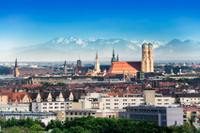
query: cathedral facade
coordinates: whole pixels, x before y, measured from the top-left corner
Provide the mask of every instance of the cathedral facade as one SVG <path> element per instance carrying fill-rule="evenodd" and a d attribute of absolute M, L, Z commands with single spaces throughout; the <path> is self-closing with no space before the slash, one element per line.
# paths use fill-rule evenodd
<path fill-rule="evenodd" d="M 137 73 L 137 72 L 141 71 L 145 73 L 150 72 L 154 72 L 154 68 L 153 55 L 153 46 L 150 42 L 149 44 L 145 43 L 142 46 L 142 61 L 140 62 L 123 62 L 111 60 L 111 64 L 112 63 L 110 68 L 108 72 L 108 73 L 121 74 L 125 73 L 126 74 L 136 75 Z"/>

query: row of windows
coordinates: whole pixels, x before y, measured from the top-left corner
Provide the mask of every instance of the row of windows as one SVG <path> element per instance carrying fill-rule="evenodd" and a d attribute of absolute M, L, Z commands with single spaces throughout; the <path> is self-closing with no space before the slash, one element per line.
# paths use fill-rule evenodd
<path fill-rule="evenodd" d="M 60 107 L 56 106 L 55 105 L 55 109 L 58 109 Z M 47 107 L 43 107 L 43 109 L 47 109 Z M 53 109 L 53 107 L 49 107 L 49 109 Z M 64 106 L 61 106 L 62 109 L 64 109 Z"/>
<path fill-rule="evenodd" d="M 162 99 L 157 99 L 157 101 L 162 101 Z M 164 99 L 164 101 L 169 101 L 169 99 Z"/>
<path fill-rule="evenodd" d="M 157 103 L 157 105 L 162 105 L 162 103 Z M 164 103 L 164 105 L 169 105 L 169 103 Z"/>
<path fill-rule="evenodd" d="M 59 103 L 54 103 L 54 105 L 59 105 Z M 42 103 L 44 104 L 42 105 L 47 105 L 48 103 Z M 65 103 L 60 103 L 60 105 L 64 105 Z M 49 104 L 49 105 L 53 105 L 53 103 L 49 103 Z M 67 105 L 71 104 L 73 103 L 66 103 Z"/>
<path fill-rule="evenodd" d="M 119 99 L 114 99 L 114 101 L 119 101 Z M 131 99 L 131 101 L 136 101 L 136 99 Z M 106 99 L 106 101 L 110 101 L 110 99 Z M 123 99 L 123 101 L 127 101 L 127 99 Z M 144 99 L 140 99 L 140 101 L 144 101 Z"/>
<path fill-rule="evenodd" d="M 66 115 L 87 115 L 87 113 L 77 112 L 73 112 L 75 113 L 71 112 L 66 112 Z M 95 115 L 95 113 L 88 113 L 88 115 Z"/>

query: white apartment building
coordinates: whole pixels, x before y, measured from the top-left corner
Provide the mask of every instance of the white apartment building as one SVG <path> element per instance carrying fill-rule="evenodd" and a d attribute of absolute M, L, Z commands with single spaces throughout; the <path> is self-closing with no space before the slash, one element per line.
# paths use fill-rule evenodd
<path fill-rule="evenodd" d="M 11 103 L 7 104 L 4 104 L 0 105 L 0 111 L 29 111 L 29 105 L 25 104 Z"/>
<path fill-rule="evenodd" d="M 61 111 L 63 111 L 67 109 L 78 108 L 82 108 L 82 103 L 80 103 L 69 101 L 65 101 L 64 98 L 58 98 L 60 97 L 56 98 L 56 101 L 51 101 L 37 102 L 33 102 L 32 105 L 32 111 L 50 112 Z"/>
<path fill-rule="evenodd" d="M 107 94 L 101 94 L 99 98 L 98 99 L 99 102 L 103 102 L 104 104 L 104 109 L 122 109 L 126 107 L 127 106 L 137 106 L 147 104 L 151 104 L 157 106 L 162 106 L 167 107 L 172 103 L 174 103 L 174 98 L 172 97 L 165 97 L 161 94 L 157 94 L 156 95 L 155 90 L 144 90 L 144 92 L 143 93 L 133 94 L 126 94 L 122 96 L 124 97 L 116 97 L 110 96 L 106 93 Z"/>
<path fill-rule="evenodd" d="M 25 119 L 29 117 L 30 118 L 34 119 L 38 119 L 46 125 L 52 120 L 56 120 L 57 116 L 57 114 L 53 112 L 37 112 L 29 111 L 31 112 L 24 111 L 26 112 L 20 111 L 0 111 L 0 117 L 5 118 L 7 120 L 13 118 L 13 117 L 17 119 L 21 119 L 21 118 Z"/>

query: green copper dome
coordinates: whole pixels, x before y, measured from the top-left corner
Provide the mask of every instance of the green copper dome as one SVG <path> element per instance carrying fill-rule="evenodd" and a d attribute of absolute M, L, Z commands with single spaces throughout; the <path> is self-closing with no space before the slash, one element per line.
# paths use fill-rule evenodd
<path fill-rule="evenodd" d="M 144 49 L 144 47 L 148 48 L 148 44 L 144 43 L 142 46 Z"/>
<path fill-rule="evenodd" d="M 149 48 L 153 48 L 153 46 L 150 42 L 148 45 Z"/>

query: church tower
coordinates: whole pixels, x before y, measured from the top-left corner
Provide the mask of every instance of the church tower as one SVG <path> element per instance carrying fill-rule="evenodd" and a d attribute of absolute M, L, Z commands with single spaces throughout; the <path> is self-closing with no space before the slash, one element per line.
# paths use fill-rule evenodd
<path fill-rule="evenodd" d="M 149 66 L 150 66 L 149 70 L 150 72 L 154 72 L 154 67 L 153 54 L 153 46 L 150 42 L 148 45 L 149 51 Z"/>
<path fill-rule="evenodd" d="M 142 55 L 141 70 L 143 72 L 154 72 L 154 68 L 153 55 L 153 46 L 150 42 L 149 44 L 145 43 L 142 45 Z"/>
<path fill-rule="evenodd" d="M 111 66 L 113 63 L 114 62 L 116 61 L 115 56 L 114 47 L 113 49 L 113 55 L 111 59 Z"/>
<path fill-rule="evenodd" d="M 100 64 L 98 58 L 98 53 L 96 53 L 96 57 L 94 65 L 94 72 L 98 73 L 101 72 L 100 68 Z"/>
<path fill-rule="evenodd" d="M 64 72 L 66 75 L 67 71 L 67 62 L 65 60 L 64 65 Z"/>
<path fill-rule="evenodd" d="M 17 57 L 15 61 L 14 76 L 17 77 L 19 77 L 19 73 L 17 63 Z"/>

